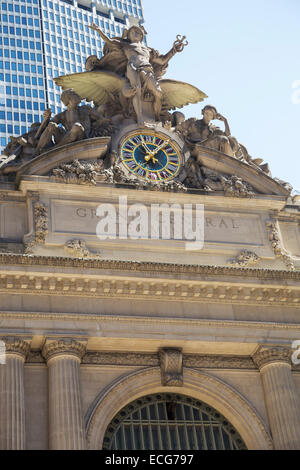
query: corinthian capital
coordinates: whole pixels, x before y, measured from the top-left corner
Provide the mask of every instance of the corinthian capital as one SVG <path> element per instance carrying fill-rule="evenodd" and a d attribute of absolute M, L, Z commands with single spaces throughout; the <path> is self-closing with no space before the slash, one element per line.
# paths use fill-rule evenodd
<path fill-rule="evenodd" d="M 2 354 L 13 354 L 17 355 L 22 356 L 23 359 L 26 359 L 27 354 L 29 353 L 30 347 L 30 339 L 23 339 L 19 337 L 0 337 L 1 344 L 2 346 L 1 350 Z"/>
<path fill-rule="evenodd" d="M 73 355 L 81 360 L 86 350 L 86 342 L 80 342 L 75 340 L 71 338 L 64 338 L 56 340 L 47 340 L 43 348 L 42 353 L 47 362 L 54 357 L 59 356 L 68 356 Z"/>
<path fill-rule="evenodd" d="M 282 362 L 286 363 L 291 364 L 292 352 L 290 348 L 280 347 L 273 347 L 267 348 L 261 347 L 253 356 L 253 360 L 259 369 L 261 369 L 265 366 L 272 363 L 278 363 Z"/>

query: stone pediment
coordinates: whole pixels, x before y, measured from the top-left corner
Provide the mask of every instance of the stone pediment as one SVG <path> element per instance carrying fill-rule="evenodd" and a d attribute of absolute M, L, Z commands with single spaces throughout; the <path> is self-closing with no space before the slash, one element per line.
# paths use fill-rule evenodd
<path fill-rule="evenodd" d="M 52 170 L 60 166 L 60 165 L 72 162 L 75 160 L 85 161 L 101 159 L 107 152 L 111 139 L 110 137 L 99 137 L 80 141 L 56 148 L 54 148 L 34 158 L 20 167 L 17 172 L 16 180 L 16 184 L 18 184 L 23 176 L 28 175 L 45 176 L 50 174 Z"/>
<path fill-rule="evenodd" d="M 140 180 L 123 172 L 123 166 L 117 159 L 115 163 L 110 161 L 109 155 L 110 137 L 97 137 L 76 142 L 60 147 L 56 147 L 34 158 L 20 166 L 16 173 L 16 182 L 18 186 L 23 176 L 49 176 L 59 182 L 87 184 L 107 183 L 128 184 L 145 189 L 166 191 L 203 190 L 213 194 L 216 191 L 223 191 L 226 196 L 252 197 L 256 194 L 271 195 L 286 197 L 290 196 L 290 190 L 264 172 L 256 165 L 252 165 L 236 158 L 225 154 L 219 151 L 195 144 L 191 158 L 206 177 L 201 188 L 191 185 L 186 185 L 185 175 L 195 171 L 193 167 L 189 167 L 188 162 L 183 166 L 181 174 L 172 183 L 146 182 Z"/>
<path fill-rule="evenodd" d="M 218 174 L 221 174 L 238 177 L 245 182 L 251 185 L 255 192 L 262 194 L 282 196 L 289 196 L 291 192 L 281 184 L 268 175 L 257 166 L 255 165 L 251 166 L 251 165 L 236 158 L 225 154 L 216 150 L 207 148 L 200 145 L 196 145 L 193 154 L 197 161 L 200 165 L 213 171 Z"/>

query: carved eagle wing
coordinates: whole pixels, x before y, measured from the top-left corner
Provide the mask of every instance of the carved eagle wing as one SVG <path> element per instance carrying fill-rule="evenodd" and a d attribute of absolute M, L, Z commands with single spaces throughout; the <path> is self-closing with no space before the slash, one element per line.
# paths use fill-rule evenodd
<path fill-rule="evenodd" d="M 194 104 L 204 100 L 208 96 L 197 88 L 187 83 L 167 79 L 159 81 L 159 83 L 163 92 L 163 110 L 173 110 L 177 108 L 181 108 L 185 106 L 190 104 Z"/>
<path fill-rule="evenodd" d="M 77 73 L 75 74 L 58 77 L 54 79 L 55 83 L 64 90 L 71 88 L 83 99 L 88 101 L 93 101 L 96 106 L 108 104 L 114 101 L 114 96 L 118 94 L 123 88 L 125 81 L 118 75 L 112 72 L 93 71 L 91 72 Z"/>
<path fill-rule="evenodd" d="M 87 72 L 74 74 L 59 77 L 54 79 L 55 83 L 64 90 L 71 88 L 83 99 L 89 101 L 93 101 L 96 106 L 105 105 L 115 101 L 115 97 L 120 93 L 126 83 L 125 79 L 112 72 L 102 71 Z M 195 87 L 187 83 L 166 79 L 159 82 L 163 92 L 163 110 L 172 110 L 177 108 L 181 108 L 189 104 L 193 104 L 204 100 L 207 95 Z"/>

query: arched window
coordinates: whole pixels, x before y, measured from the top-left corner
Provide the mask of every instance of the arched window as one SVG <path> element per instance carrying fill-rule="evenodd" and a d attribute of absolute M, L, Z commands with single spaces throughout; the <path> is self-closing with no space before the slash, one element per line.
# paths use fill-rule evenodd
<path fill-rule="evenodd" d="M 226 418 L 213 408 L 200 401 L 186 396 L 171 394 L 155 394 L 140 398 L 125 407 L 116 415 L 107 428 L 103 443 L 103 449 L 110 450 L 226 450 L 240 450 L 247 449 L 239 434 L 227 420 Z"/>

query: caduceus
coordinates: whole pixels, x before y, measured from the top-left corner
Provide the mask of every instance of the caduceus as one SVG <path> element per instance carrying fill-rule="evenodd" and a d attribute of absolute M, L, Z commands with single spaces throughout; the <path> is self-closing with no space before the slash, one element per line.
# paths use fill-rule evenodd
<path fill-rule="evenodd" d="M 186 36 L 177 35 L 176 40 L 173 45 L 176 49 L 177 52 L 182 52 L 185 47 L 189 44 L 187 40 L 186 41 Z"/>

